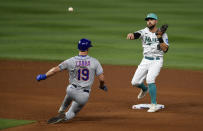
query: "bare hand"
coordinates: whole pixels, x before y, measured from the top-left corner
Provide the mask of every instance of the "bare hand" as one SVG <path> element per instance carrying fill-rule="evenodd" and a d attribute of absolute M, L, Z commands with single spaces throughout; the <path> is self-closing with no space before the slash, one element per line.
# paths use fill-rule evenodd
<path fill-rule="evenodd" d="M 134 34 L 133 33 L 129 33 L 127 36 L 127 39 L 134 40 L 135 38 L 134 39 Z"/>

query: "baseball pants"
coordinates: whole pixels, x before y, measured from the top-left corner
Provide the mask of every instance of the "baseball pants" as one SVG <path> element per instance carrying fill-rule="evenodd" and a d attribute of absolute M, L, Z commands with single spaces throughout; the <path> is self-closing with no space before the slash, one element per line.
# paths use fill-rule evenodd
<path fill-rule="evenodd" d="M 59 110 L 59 112 L 65 111 L 70 104 L 71 104 L 70 108 L 69 109 L 65 114 L 66 116 L 66 120 L 69 120 L 75 117 L 78 112 L 84 107 L 88 100 L 89 96 L 89 94 L 88 90 L 83 91 L 85 90 L 80 88 L 76 88 L 72 85 L 67 86 L 66 95 Z M 72 105 L 71 103 L 72 101 Z"/>
<path fill-rule="evenodd" d="M 137 86 L 143 83 L 146 78 L 146 82 L 147 84 L 154 83 L 155 83 L 155 80 L 157 76 L 158 76 L 163 65 L 163 59 L 162 57 L 158 57 L 161 59 L 157 60 L 156 59 L 152 60 L 149 60 L 145 58 L 143 58 L 134 75 L 132 79 L 131 83 L 133 86 Z"/>

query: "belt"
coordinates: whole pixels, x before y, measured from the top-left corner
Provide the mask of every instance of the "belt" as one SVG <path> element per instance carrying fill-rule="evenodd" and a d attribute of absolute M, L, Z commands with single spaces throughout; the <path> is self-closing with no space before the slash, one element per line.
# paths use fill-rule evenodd
<path fill-rule="evenodd" d="M 77 85 L 73 84 L 71 85 L 74 86 L 76 89 L 77 87 Z"/>
<path fill-rule="evenodd" d="M 83 91 L 89 93 L 89 90 L 84 89 Z"/>
<path fill-rule="evenodd" d="M 160 60 L 160 57 L 149 57 L 145 56 L 144 58 L 150 60 Z"/>
<path fill-rule="evenodd" d="M 89 90 L 85 89 L 82 91 L 89 93 Z M 76 89 L 77 87 L 77 85 L 73 84 L 71 85 L 74 86 Z"/>

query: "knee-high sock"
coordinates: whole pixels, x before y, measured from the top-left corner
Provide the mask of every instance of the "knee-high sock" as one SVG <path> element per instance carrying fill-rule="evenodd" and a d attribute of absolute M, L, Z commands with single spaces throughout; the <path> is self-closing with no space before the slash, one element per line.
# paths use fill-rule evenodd
<path fill-rule="evenodd" d="M 149 92 L 151 99 L 151 104 L 156 104 L 157 103 L 156 100 L 156 87 L 155 83 L 150 83 L 152 84 L 148 84 Z"/>
<path fill-rule="evenodd" d="M 141 90 L 145 91 L 147 90 L 147 88 L 144 84 L 144 83 L 141 84 L 136 87 L 143 89 Z"/>

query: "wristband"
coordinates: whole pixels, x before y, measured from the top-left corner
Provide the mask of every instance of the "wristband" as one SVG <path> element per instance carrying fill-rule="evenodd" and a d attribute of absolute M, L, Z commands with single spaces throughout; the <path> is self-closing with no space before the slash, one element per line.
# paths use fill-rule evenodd
<path fill-rule="evenodd" d="M 163 38 L 161 37 L 159 38 L 158 39 L 159 43 L 164 43 Z"/>

